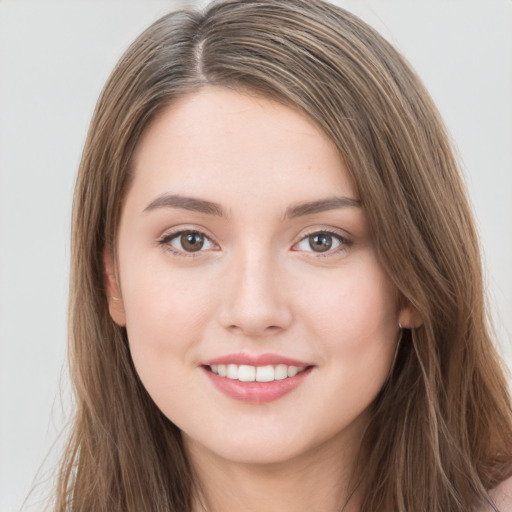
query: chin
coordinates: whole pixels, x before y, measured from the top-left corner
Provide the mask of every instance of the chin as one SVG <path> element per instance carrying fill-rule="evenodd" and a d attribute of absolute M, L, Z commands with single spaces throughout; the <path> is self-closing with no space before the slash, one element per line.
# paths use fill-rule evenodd
<path fill-rule="evenodd" d="M 231 463 L 246 465 L 278 465 L 314 455 L 318 457 L 319 451 L 324 451 L 331 454 L 335 451 L 344 437 L 343 431 L 324 433 L 320 436 L 298 430 L 294 432 L 283 432 L 281 428 L 279 431 L 268 432 L 265 436 L 261 432 L 245 431 L 245 435 L 233 436 L 232 432 L 225 436 L 211 436 L 206 439 L 194 439 L 188 435 L 184 434 L 186 448 L 190 455 L 201 455 Z"/>
<path fill-rule="evenodd" d="M 220 458 L 231 463 L 246 465 L 276 465 L 288 462 L 302 455 L 309 450 L 306 450 L 302 447 L 283 446 L 278 443 L 266 443 L 268 442 L 258 443 L 252 442 L 248 446 L 247 442 L 242 446 L 237 445 L 208 447 L 203 448 L 209 450 L 216 458 Z"/>

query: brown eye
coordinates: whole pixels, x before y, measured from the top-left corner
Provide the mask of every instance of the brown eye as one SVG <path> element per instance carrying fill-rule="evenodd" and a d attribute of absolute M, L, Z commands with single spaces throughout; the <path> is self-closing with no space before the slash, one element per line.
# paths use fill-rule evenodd
<path fill-rule="evenodd" d="M 325 252 L 325 256 L 334 255 L 348 248 L 352 245 L 351 241 L 336 233 L 332 233 L 328 231 L 318 231 L 308 235 L 303 238 L 294 246 L 293 250 L 320 255 Z"/>
<path fill-rule="evenodd" d="M 197 253 L 216 248 L 215 244 L 204 234 L 200 232 L 187 230 L 189 231 L 182 231 L 169 234 L 163 237 L 159 242 L 162 246 L 165 246 L 175 253 Z"/>
<path fill-rule="evenodd" d="M 205 243 L 205 238 L 202 234 L 195 232 L 188 232 L 180 234 L 180 239 L 180 244 L 184 251 L 189 252 L 196 252 L 202 249 Z"/>
<path fill-rule="evenodd" d="M 331 249 L 333 245 L 333 236 L 327 233 L 316 233 L 308 237 L 308 242 L 311 249 L 316 252 L 325 252 Z"/>

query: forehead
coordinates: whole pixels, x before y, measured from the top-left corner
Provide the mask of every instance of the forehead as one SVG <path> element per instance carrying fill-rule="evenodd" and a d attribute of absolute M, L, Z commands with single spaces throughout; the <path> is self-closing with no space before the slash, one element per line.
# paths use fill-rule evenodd
<path fill-rule="evenodd" d="M 276 194 L 291 194 L 308 191 L 313 195 L 332 195 L 333 188 L 352 198 L 358 197 L 354 185 L 334 144 L 312 120 L 297 110 L 270 99 L 221 87 L 210 86 L 181 98 L 161 112 L 144 133 L 139 143 L 134 157 L 135 187 L 143 185 L 152 195 L 164 192 L 189 193 L 191 187 L 196 195 L 215 194 L 222 196 L 263 194 L 268 201 Z"/>

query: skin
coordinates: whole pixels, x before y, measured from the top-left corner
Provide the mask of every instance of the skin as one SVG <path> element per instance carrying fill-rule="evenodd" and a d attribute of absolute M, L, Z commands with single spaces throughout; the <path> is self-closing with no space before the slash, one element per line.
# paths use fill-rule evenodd
<path fill-rule="evenodd" d="M 168 107 L 146 130 L 134 155 L 134 180 L 125 200 L 118 236 L 118 262 L 104 253 L 111 316 L 120 325 L 126 326 L 133 360 L 146 389 L 163 413 L 182 430 L 187 452 L 200 483 L 203 502 L 208 510 L 289 511 L 316 510 L 320 502 L 324 512 L 341 510 L 339 504 L 347 501 L 354 461 L 369 414 L 369 407 L 389 375 L 399 334 L 399 326 L 414 327 L 419 321 L 410 307 L 399 308 L 398 293 L 378 261 L 365 212 L 358 203 L 358 193 L 334 145 L 312 121 L 295 110 L 265 98 L 218 87 L 206 87 Z M 268 403 L 248 403 L 228 397 L 213 386 L 202 365 L 206 360 L 237 353 L 252 355 L 271 353 L 307 362 L 313 368 L 299 386 L 289 393 Z M 351 204 L 336 204 L 317 212 L 297 211 L 297 205 L 336 197 L 352 199 Z M 197 211 L 191 200 L 170 207 L 164 195 L 194 198 L 216 203 L 216 211 Z M 188 231 L 203 233 L 201 250 L 187 253 L 178 232 Z M 311 235 L 320 233 L 332 248 L 321 253 Z M 357 510 L 360 486 L 344 510 Z"/>

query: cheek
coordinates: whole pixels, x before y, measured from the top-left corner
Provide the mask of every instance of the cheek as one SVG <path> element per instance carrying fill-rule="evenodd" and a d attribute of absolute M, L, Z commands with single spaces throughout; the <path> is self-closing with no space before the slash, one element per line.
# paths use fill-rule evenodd
<path fill-rule="evenodd" d="M 180 390 L 187 389 L 190 394 L 198 394 L 197 381 L 192 378 L 198 361 L 198 351 L 205 323 L 211 314 L 212 304 L 211 287 L 205 287 L 201 280 L 191 279 L 186 275 L 156 266 L 146 266 L 144 271 L 137 273 L 137 267 L 131 273 L 125 272 L 126 278 L 123 283 L 123 299 L 125 303 L 126 319 L 126 327 L 132 359 L 138 375 L 147 391 L 157 405 L 169 418 L 172 411 L 172 419 L 190 416 L 190 402 L 183 399 L 183 394 Z"/>
<path fill-rule="evenodd" d="M 199 343 L 204 324 L 211 315 L 214 299 L 211 286 L 207 286 L 203 278 L 196 275 L 192 278 L 189 272 L 177 271 L 164 264 L 137 266 L 128 264 L 124 270 L 122 284 L 122 292 L 126 315 L 126 326 L 132 357 L 139 372 L 144 373 L 146 367 L 154 367 L 155 371 L 166 362 L 166 366 L 184 359 L 192 365 L 194 361 L 194 347 Z"/>
<path fill-rule="evenodd" d="M 399 330 L 398 325 L 398 306 L 396 289 L 377 264 L 352 266 L 349 273 L 341 270 L 337 276 L 329 275 L 323 284 L 316 280 L 306 285 L 303 296 L 310 299 L 303 301 L 301 309 L 304 321 L 308 323 L 308 329 L 314 331 L 313 339 L 318 340 L 319 350 L 324 352 L 327 358 L 337 357 L 345 362 L 347 371 L 352 373 L 351 368 L 361 367 L 368 363 L 372 367 L 377 363 L 388 360 L 394 349 Z"/>
<path fill-rule="evenodd" d="M 338 280 L 338 286 L 329 288 L 329 293 L 317 294 L 316 301 L 311 301 L 308 315 L 310 338 L 315 340 L 317 353 L 321 354 L 321 365 L 331 384 L 331 403 L 337 403 L 338 407 L 333 409 L 333 424 L 343 427 L 366 410 L 375 399 L 388 377 L 396 349 L 399 333 L 397 321 L 398 309 L 397 296 L 394 286 L 379 268 L 366 267 L 362 273 L 354 271 Z"/>

